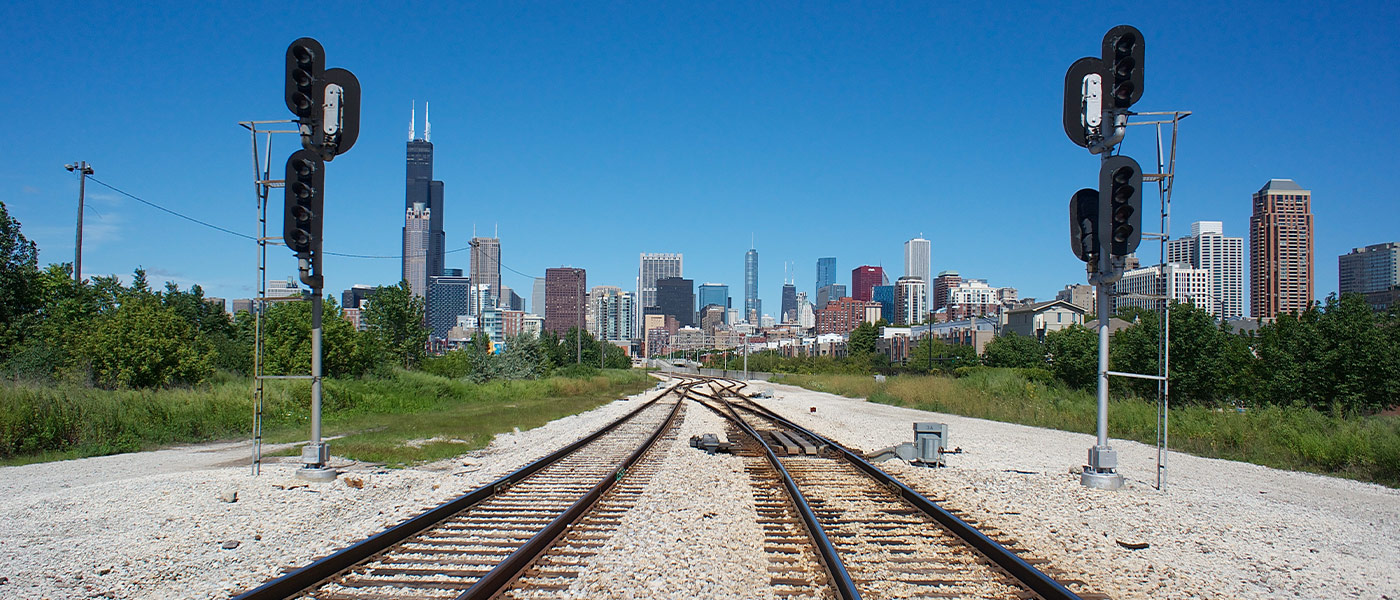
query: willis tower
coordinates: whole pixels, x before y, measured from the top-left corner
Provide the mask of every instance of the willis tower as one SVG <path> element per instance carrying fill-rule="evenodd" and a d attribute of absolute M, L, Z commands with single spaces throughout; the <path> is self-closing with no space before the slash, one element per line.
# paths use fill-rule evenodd
<path fill-rule="evenodd" d="M 425 122 L 422 138 L 415 136 L 416 107 L 411 114 L 409 135 L 406 158 L 406 209 L 408 216 L 405 221 L 404 234 L 403 279 L 408 281 L 410 289 L 419 296 L 426 296 L 428 278 L 444 274 L 445 233 L 443 229 L 443 182 L 433 180 L 433 146 L 430 140 L 431 130 L 427 106 L 425 102 Z M 421 227 L 413 227 L 413 220 L 425 218 L 427 222 L 426 240 L 422 240 Z"/>

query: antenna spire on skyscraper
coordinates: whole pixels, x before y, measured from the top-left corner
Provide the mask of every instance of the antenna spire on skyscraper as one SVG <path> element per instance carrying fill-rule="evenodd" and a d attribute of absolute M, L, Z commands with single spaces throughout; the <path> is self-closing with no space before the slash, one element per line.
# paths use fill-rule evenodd
<path fill-rule="evenodd" d="M 416 101 L 411 101 L 411 113 L 409 135 L 408 141 L 414 141 L 415 137 L 416 111 Z"/>
<path fill-rule="evenodd" d="M 431 130 L 429 114 L 429 103 L 425 100 L 425 129 L 424 142 L 430 142 Z"/>

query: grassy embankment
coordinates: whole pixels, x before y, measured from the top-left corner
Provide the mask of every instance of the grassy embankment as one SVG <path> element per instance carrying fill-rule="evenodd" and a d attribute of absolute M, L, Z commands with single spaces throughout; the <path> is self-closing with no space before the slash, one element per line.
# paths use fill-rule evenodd
<path fill-rule="evenodd" d="M 1338 417 L 1306 408 L 1273 406 L 1239 411 L 1198 406 L 1173 407 L 1170 416 L 1170 448 L 1200 456 L 1242 461 L 1271 467 L 1327 474 L 1400 487 L 1400 416 Z M 784 375 L 779 382 L 846 396 L 865 398 L 875 402 L 972 417 L 1085 433 L 1095 432 L 1097 408 L 1093 392 L 1067 389 L 1060 385 L 1033 382 L 1011 369 L 979 369 L 961 378 L 938 376 L 896 376 L 878 384 L 872 377 L 857 375 Z M 1156 400 L 1114 399 L 1110 407 L 1110 436 L 1156 444 Z"/>
<path fill-rule="evenodd" d="M 554 419 L 584 411 L 647 388 L 655 381 L 639 371 L 608 370 L 587 378 L 553 378 L 531 381 L 494 381 L 480 385 L 417 372 L 399 371 L 386 378 L 326 380 L 323 404 L 323 436 L 344 436 L 331 443 L 334 454 L 355 459 L 399 465 L 449 457 L 486 446 L 496 433 L 536 427 Z M 0 383 L 0 464 L 10 465 L 136 451 L 176 443 L 247 438 L 251 430 L 252 407 L 251 382 L 246 378 L 223 377 L 207 385 L 183 389 L 109 391 L 75 386 L 45 386 L 8 382 Z M 264 404 L 264 435 L 267 443 L 305 441 L 309 428 L 310 384 L 303 381 L 270 381 Z"/>

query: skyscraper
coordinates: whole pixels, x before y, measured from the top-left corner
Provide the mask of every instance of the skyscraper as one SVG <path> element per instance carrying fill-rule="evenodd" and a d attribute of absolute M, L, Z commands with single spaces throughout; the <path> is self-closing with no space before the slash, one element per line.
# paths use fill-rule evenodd
<path fill-rule="evenodd" d="M 852 270 L 852 278 L 851 297 L 858 300 L 871 301 L 873 287 L 885 284 L 883 271 L 882 267 L 876 266 L 862 265 Z"/>
<path fill-rule="evenodd" d="M 822 288 L 836 283 L 836 257 L 824 257 L 817 259 L 816 284 L 814 294 L 819 294 Z"/>
<path fill-rule="evenodd" d="M 588 327 L 590 332 L 601 339 L 612 341 L 629 341 L 636 336 L 633 327 L 633 313 L 634 293 L 612 286 L 596 286 L 589 292 Z"/>
<path fill-rule="evenodd" d="M 1355 293 L 1366 294 L 1383 291 L 1400 284 L 1400 242 L 1369 245 L 1363 248 L 1355 248 L 1350 253 L 1339 256 L 1339 293 Z"/>
<path fill-rule="evenodd" d="M 532 314 L 543 316 L 546 304 L 546 280 L 542 277 L 536 277 L 534 280 L 532 293 L 530 310 Z"/>
<path fill-rule="evenodd" d="M 926 296 L 924 300 L 924 307 L 929 306 L 927 295 L 929 285 L 932 281 L 931 262 L 931 242 L 921 236 L 904 242 L 904 275 L 918 278 L 925 283 Z"/>
<path fill-rule="evenodd" d="M 411 293 L 426 299 L 428 279 L 427 259 L 430 251 L 431 234 L 430 229 L 430 211 L 421 201 L 409 207 L 406 213 L 405 224 L 403 232 L 403 279 L 408 282 Z"/>
<path fill-rule="evenodd" d="M 502 305 L 501 298 L 501 249 L 499 237 L 473 237 L 471 241 L 470 270 L 470 276 L 474 284 L 489 285 L 498 306 Z"/>
<path fill-rule="evenodd" d="M 762 314 L 761 303 L 758 292 L 759 278 L 759 254 L 753 247 L 745 253 L 744 272 L 745 289 L 744 294 L 744 317 L 750 324 L 757 325 Z"/>
<path fill-rule="evenodd" d="M 425 126 L 422 138 L 416 138 L 414 127 L 416 117 L 411 114 L 409 137 L 406 160 L 406 211 L 412 217 L 415 205 L 421 204 L 427 217 L 425 248 L 413 255 L 408 252 L 410 230 L 406 219 L 404 230 L 403 278 L 409 281 L 414 293 L 421 296 L 426 293 L 427 277 L 444 275 L 445 234 L 443 230 L 443 182 L 432 180 L 433 174 L 434 148 L 430 140 L 430 127 L 425 103 Z M 420 269 L 422 274 L 413 279 L 409 277 L 411 261 L 416 260 L 419 255 L 423 257 L 422 266 L 412 265 L 416 272 Z M 414 235 L 422 235 L 416 230 Z"/>
<path fill-rule="evenodd" d="M 728 310 L 730 306 L 728 286 L 724 284 L 714 283 L 706 283 L 700 285 L 698 289 L 698 295 L 697 308 L 703 311 L 705 307 L 712 305 L 716 305 Z"/>
<path fill-rule="evenodd" d="M 893 324 L 902 324 L 896 320 L 897 313 L 896 310 L 896 285 L 883 285 L 872 288 L 872 301 L 881 304 L 881 315 L 889 322 Z"/>
<path fill-rule="evenodd" d="M 1167 242 L 1167 262 L 1181 264 L 1211 272 L 1210 304 L 1202 307 L 1216 317 L 1228 320 L 1242 318 L 1244 314 L 1243 238 L 1223 236 L 1223 223 L 1219 221 L 1202 221 L 1191 224 L 1191 236 Z"/>
<path fill-rule="evenodd" d="M 426 306 L 426 318 L 433 337 L 437 339 L 446 339 L 450 330 L 456 325 L 458 316 L 470 314 L 471 281 L 468 277 L 446 276 L 428 277 L 429 285 L 428 302 Z"/>
<path fill-rule="evenodd" d="M 656 306 L 656 280 L 668 277 L 683 277 L 683 256 L 679 253 L 641 253 L 637 284 L 636 311 L 637 326 L 639 327 L 643 308 Z"/>
<path fill-rule="evenodd" d="M 930 304 L 930 310 L 935 312 L 949 305 L 950 304 L 949 293 L 951 289 L 956 288 L 961 284 L 962 279 L 957 271 L 951 270 L 946 270 L 939 273 L 934 280 L 932 287 L 932 300 Z"/>
<path fill-rule="evenodd" d="M 586 272 L 580 268 L 546 268 L 546 289 L 544 323 L 544 329 L 555 332 L 561 336 L 567 333 L 569 329 L 576 327 L 582 329 L 585 325 Z"/>
<path fill-rule="evenodd" d="M 819 289 L 816 297 L 817 301 L 814 309 L 819 310 L 825 308 L 827 304 L 847 296 L 846 286 L 843 284 L 837 284 L 833 283 Z"/>
<path fill-rule="evenodd" d="M 784 283 L 781 294 L 780 317 L 780 322 L 786 324 L 796 322 L 797 315 L 796 289 L 794 283 Z"/>
<path fill-rule="evenodd" d="M 895 308 L 894 323 L 901 325 L 913 325 L 921 323 L 926 319 L 927 310 L 924 302 L 927 296 L 927 285 L 924 280 L 911 276 L 905 276 L 898 279 L 895 286 Z"/>
<path fill-rule="evenodd" d="M 656 280 L 656 306 L 661 309 L 661 314 L 672 317 L 682 326 L 693 326 L 695 322 L 695 299 L 692 280 L 679 277 L 669 277 Z"/>
<path fill-rule="evenodd" d="M 1253 211 L 1250 220 L 1250 295 L 1251 317 L 1268 318 L 1287 312 L 1302 312 L 1311 305 L 1314 295 L 1313 268 L 1313 219 L 1310 211 L 1311 193 L 1289 179 L 1272 179 L 1253 196 Z"/>

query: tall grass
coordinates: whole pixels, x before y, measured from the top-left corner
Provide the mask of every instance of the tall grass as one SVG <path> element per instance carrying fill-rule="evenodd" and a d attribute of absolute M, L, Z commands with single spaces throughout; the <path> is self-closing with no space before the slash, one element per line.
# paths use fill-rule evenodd
<path fill-rule="evenodd" d="M 253 405 L 250 379 L 224 376 L 197 388 L 111 391 L 75 385 L 45 386 L 19 382 L 0 382 L 0 463 L 12 464 L 134 451 L 168 444 L 245 437 L 251 433 Z M 473 447 L 484 446 L 496 432 L 533 426 L 647 387 L 650 381 L 641 372 L 605 371 L 589 378 L 566 378 L 477 384 L 415 372 L 399 371 L 385 378 L 326 380 L 323 398 L 323 425 L 327 435 L 352 434 L 361 430 L 379 432 L 379 443 L 362 442 L 362 446 L 387 457 L 384 447 L 401 446 L 404 440 L 455 434 L 447 430 L 455 425 L 464 426 L 463 420 L 446 419 L 447 414 L 472 413 L 484 427 L 476 429 Z M 304 439 L 309 419 L 310 384 L 305 381 L 269 381 L 264 396 L 264 431 L 270 442 Z M 432 455 L 408 446 L 405 454 Z M 423 433 L 410 430 L 413 422 L 421 426 Z M 393 462 L 414 461 L 411 456 Z"/>
<path fill-rule="evenodd" d="M 1236 460 L 1278 468 L 1327 474 L 1400 487 L 1400 416 L 1336 416 L 1305 407 L 1271 406 L 1242 412 L 1201 406 L 1183 406 L 1170 409 L 1170 448 L 1200 456 Z M 938 376 L 896 376 L 880 384 L 867 375 L 784 375 L 780 381 L 816 390 L 883 403 L 945 413 L 1092 434 L 1096 428 L 1097 404 L 1093 393 L 1029 380 L 1015 369 L 977 369 L 961 378 Z M 1113 400 L 1110 409 L 1110 436 L 1155 444 L 1157 432 L 1157 403 L 1131 397 Z"/>

